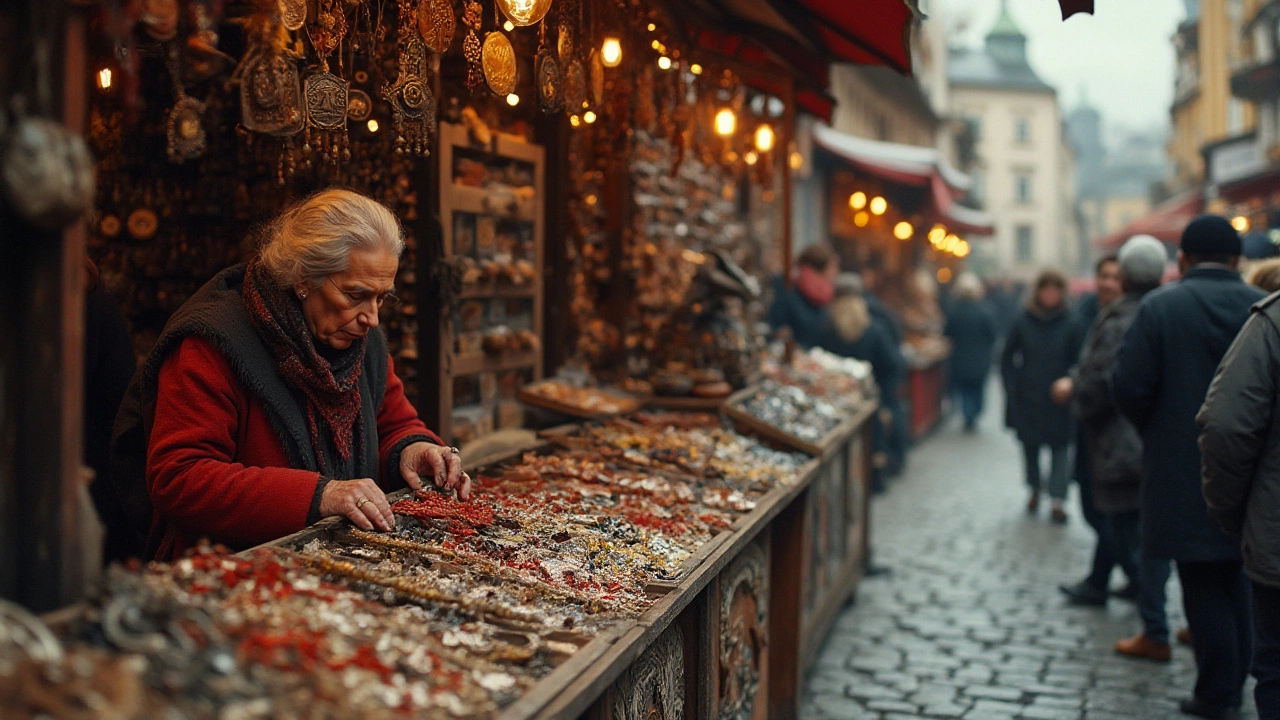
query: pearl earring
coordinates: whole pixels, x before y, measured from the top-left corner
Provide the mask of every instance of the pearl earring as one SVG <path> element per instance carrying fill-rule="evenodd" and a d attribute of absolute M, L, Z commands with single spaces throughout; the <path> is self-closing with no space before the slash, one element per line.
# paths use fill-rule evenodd
<path fill-rule="evenodd" d="M 303 291 L 299 293 L 300 300 L 301 299 L 305 300 L 307 296 L 307 291 Z"/>

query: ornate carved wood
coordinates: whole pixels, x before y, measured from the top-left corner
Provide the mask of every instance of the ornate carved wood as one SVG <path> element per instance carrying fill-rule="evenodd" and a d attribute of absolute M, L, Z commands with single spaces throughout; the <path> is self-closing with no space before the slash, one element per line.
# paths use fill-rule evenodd
<path fill-rule="evenodd" d="M 768 562 L 766 552 L 760 540 L 748 546 L 720 577 L 718 720 L 746 720 L 763 714 L 764 704 L 759 702 L 761 713 L 757 713 L 757 702 L 767 666 L 768 620 Z"/>
<path fill-rule="evenodd" d="M 683 720 L 685 701 L 684 638 L 679 624 L 673 624 L 618 679 L 613 690 L 612 720 Z"/>

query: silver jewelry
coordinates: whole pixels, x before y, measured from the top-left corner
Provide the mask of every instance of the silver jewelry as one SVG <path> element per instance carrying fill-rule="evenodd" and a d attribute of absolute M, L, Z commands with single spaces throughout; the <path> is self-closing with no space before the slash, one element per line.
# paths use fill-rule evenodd
<path fill-rule="evenodd" d="M 459 454 L 460 452 L 459 448 L 455 447 L 450 447 L 449 450 L 450 450 L 452 454 Z"/>

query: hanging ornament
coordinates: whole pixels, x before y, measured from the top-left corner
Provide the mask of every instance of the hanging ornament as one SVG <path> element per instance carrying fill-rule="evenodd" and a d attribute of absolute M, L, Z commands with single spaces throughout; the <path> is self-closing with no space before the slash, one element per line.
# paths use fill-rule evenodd
<path fill-rule="evenodd" d="M 278 0 L 279 16 L 284 28 L 290 31 L 296 31 L 302 28 L 307 18 L 307 0 Z"/>
<path fill-rule="evenodd" d="M 242 125 L 250 131 L 284 137 L 295 135 L 304 126 L 304 116 L 298 72 L 295 62 L 282 51 L 273 51 L 270 47 L 259 46 L 246 55 L 241 82 L 241 93 Z"/>
<path fill-rule="evenodd" d="M 530 26 L 542 20 L 549 10 L 552 4 L 552 0 L 495 0 L 496 4 L 515 26 L 524 27 Z"/>
<path fill-rule="evenodd" d="M 398 134 L 396 145 L 397 152 L 408 152 L 424 155 L 429 153 L 429 135 L 436 127 L 436 102 L 425 80 L 427 68 L 427 53 L 425 45 L 417 33 L 410 33 L 407 41 L 402 42 L 398 75 L 395 83 L 384 85 L 382 96 L 392 105 L 392 122 Z"/>
<path fill-rule="evenodd" d="M 452 43 L 457 23 L 451 0 L 423 0 L 418 9 L 418 29 L 428 50 L 433 53 L 441 54 L 447 51 Z"/>
<path fill-rule="evenodd" d="M 563 105 L 562 86 L 562 77 L 559 61 L 545 44 L 546 22 L 540 26 L 539 36 L 540 42 L 535 61 L 535 83 L 539 106 L 545 113 L 552 113 L 561 109 Z"/>
<path fill-rule="evenodd" d="M 350 153 L 347 147 L 346 122 L 349 105 L 350 84 L 341 78 L 325 70 L 308 76 L 304 84 L 304 95 L 306 99 L 308 145 L 310 145 L 312 132 L 317 131 L 338 134 L 337 138 L 326 138 L 319 141 L 325 143 L 324 155 L 332 161 L 336 161 L 338 153 Z"/>
<path fill-rule="evenodd" d="M 369 95 L 361 90 L 353 89 L 348 92 L 347 118 L 354 122 L 363 122 L 367 120 L 371 114 L 372 110 L 372 101 Z"/>
<path fill-rule="evenodd" d="M 571 11 L 572 5 L 572 0 L 561 4 L 558 25 L 557 48 L 561 66 L 567 65 L 572 59 L 574 53 L 575 31 L 571 21 L 573 16 Z"/>
<path fill-rule="evenodd" d="M 604 85 L 605 81 L 604 72 L 604 66 L 600 50 L 596 49 L 592 51 L 589 61 L 589 75 L 591 94 L 591 102 L 594 106 L 599 107 L 603 105 L 604 95 Z"/>
<path fill-rule="evenodd" d="M 166 150 L 170 162 L 179 164 L 198 157 L 204 153 L 207 145 L 206 131 L 203 125 L 204 103 L 186 95 L 181 79 L 177 45 L 170 43 L 167 48 L 166 65 L 174 85 L 176 100 L 174 107 L 169 110 L 166 117 Z"/>
<path fill-rule="evenodd" d="M 485 81 L 492 93 L 504 97 L 514 92 L 516 85 L 516 65 L 514 49 L 506 36 L 499 30 L 487 34 L 483 45 L 482 62 Z"/>
<path fill-rule="evenodd" d="M 565 111 L 571 115 L 580 115 L 588 104 L 588 92 L 586 76 L 582 65 L 577 59 L 573 59 L 568 65 L 564 73 L 564 95 Z"/>
<path fill-rule="evenodd" d="M 477 34 L 482 22 L 483 8 L 477 0 L 463 0 L 464 4 L 463 22 L 468 28 L 468 33 L 463 42 L 463 54 L 468 66 L 466 82 L 467 87 L 474 92 L 484 85 L 485 81 L 482 63 L 482 45 Z"/>

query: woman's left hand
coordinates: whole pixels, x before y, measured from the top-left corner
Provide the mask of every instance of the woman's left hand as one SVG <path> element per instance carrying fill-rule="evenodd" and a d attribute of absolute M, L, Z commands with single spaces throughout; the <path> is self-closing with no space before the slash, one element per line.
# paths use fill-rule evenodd
<path fill-rule="evenodd" d="M 463 472 L 461 459 L 456 449 L 432 444 L 427 442 L 417 442 L 404 447 L 400 457 L 400 473 L 410 488 L 420 495 L 431 491 L 423 482 L 434 482 L 435 486 L 457 491 L 459 498 L 465 501 L 470 499 L 471 491 L 471 478 Z"/>

